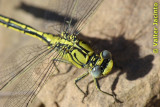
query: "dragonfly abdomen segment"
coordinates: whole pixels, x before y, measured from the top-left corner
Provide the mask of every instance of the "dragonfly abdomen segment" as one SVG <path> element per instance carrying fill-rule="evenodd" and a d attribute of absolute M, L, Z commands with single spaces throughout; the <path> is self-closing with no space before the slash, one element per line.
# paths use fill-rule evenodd
<path fill-rule="evenodd" d="M 17 31 L 33 37 L 36 38 L 37 38 L 42 41 L 48 44 L 51 44 L 50 42 L 52 41 L 52 44 L 54 43 L 55 43 L 56 40 L 54 40 L 58 38 L 56 37 L 51 34 L 42 32 L 35 29 L 29 26 L 14 20 L 15 19 L 8 18 L 1 15 L 0 16 L 0 25 L 2 25 L 6 27 Z"/>

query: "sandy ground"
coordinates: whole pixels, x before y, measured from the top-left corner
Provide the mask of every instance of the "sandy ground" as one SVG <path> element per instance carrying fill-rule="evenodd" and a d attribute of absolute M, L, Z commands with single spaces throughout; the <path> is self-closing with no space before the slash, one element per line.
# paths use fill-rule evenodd
<path fill-rule="evenodd" d="M 82 31 L 79 37 L 90 44 L 94 48 L 96 52 L 99 52 L 106 49 L 112 52 L 114 63 L 114 67 L 111 73 L 107 77 L 100 79 L 100 83 L 103 90 L 111 93 L 113 90 L 117 95 L 117 97 L 124 103 L 114 103 L 114 99 L 97 91 L 92 81 L 92 77 L 90 76 L 86 78 L 79 83 L 83 90 L 86 90 L 88 85 L 89 95 L 84 99 L 84 103 L 81 102 L 83 98 L 83 94 L 80 92 L 78 90 L 74 84 L 74 79 L 88 69 L 78 69 L 74 67 L 69 69 L 70 65 L 62 64 L 59 67 L 63 74 L 48 78 L 50 79 L 45 85 L 37 96 L 34 101 L 31 105 L 31 107 L 76 107 L 106 107 L 110 106 L 117 107 L 127 107 L 132 106 L 141 107 L 153 105 L 153 104 L 158 107 L 160 100 L 158 100 L 159 93 L 160 88 L 158 87 L 160 84 L 159 77 L 160 79 L 160 73 L 157 72 L 160 71 L 159 63 L 160 65 L 160 53 L 154 54 L 153 51 L 154 48 L 160 49 L 160 39 L 158 42 L 159 45 L 155 47 L 153 45 L 153 32 L 154 28 L 153 21 L 153 13 L 154 1 L 148 0 L 122 0 L 124 1 L 116 0 L 104 0 L 100 6 L 95 14 L 90 21 Z M 0 14 L 7 16 L 24 23 L 29 25 L 39 30 L 43 31 L 47 31 L 45 23 L 44 15 L 42 14 L 47 8 L 48 0 L 34 0 L 0 0 Z M 13 51 L 20 47 L 38 42 L 34 39 L 30 37 L 24 36 L 14 31 L 4 28 L 0 25 L 0 58 L 3 59 L 4 53 L 10 53 L 10 51 Z M 64 74 L 67 70 L 68 68 L 70 72 Z M 151 100 L 151 99 L 156 97 L 156 100 Z M 1 64 L 3 60 L 0 60 Z M 160 3 L 159 0 L 156 1 Z"/>

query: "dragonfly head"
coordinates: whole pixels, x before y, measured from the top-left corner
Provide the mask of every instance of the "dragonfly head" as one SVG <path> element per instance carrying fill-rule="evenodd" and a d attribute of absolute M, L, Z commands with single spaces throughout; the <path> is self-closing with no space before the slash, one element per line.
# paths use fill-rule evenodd
<path fill-rule="evenodd" d="M 94 66 L 93 69 L 91 71 L 91 75 L 95 78 L 97 78 L 107 75 L 111 70 L 113 66 L 113 62 L 111 53 L 109 51 L 105 50 L 100 53 L 100 57 L 96 64 L 95 68 Z"/>

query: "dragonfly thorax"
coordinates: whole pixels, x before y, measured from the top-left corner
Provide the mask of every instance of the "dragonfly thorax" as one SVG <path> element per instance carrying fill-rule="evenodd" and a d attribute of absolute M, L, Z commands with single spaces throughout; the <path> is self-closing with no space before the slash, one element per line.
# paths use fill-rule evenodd
<path fill-rule="evenodd" d="M 106 50 L 102 51 L 100 54 L 100 55 L 95 54 L 93 50 L 88 45 L 82 41 L 80 41 L 74 44 L 73 42 L 73 44 L 69 41 L 67 40 L 61 39 L 61 41 L 59 41 L 59 45 L 57 47 L 61 49 L 64 49 L 61 47 L 65 47 L 64 51 L 65 50 L 66 51 L 63 57 L 66 61 L 67 60 L 77 67 L 80 68 L 89 68 L 90 70 L 90 72 L 94 78 L 99 78 L 99 77 L 107 75 L 111 70 L 113 65 L 112 56 L 110 52 Z M 61 44 L 61 43 L 65 43 L 66 44 Z M 72 45 L 70 45 L 71 43 Z M 64 41 L 66 42 L 63 42 Z"/>

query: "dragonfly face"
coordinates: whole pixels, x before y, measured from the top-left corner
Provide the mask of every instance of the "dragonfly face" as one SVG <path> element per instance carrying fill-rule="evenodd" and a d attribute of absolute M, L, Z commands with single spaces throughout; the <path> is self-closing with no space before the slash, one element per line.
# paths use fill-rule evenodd
<path fill-rule="evenodd" d="M 105 50 L 100 53 L 100 57 L 96 64 L 96 66 L 91 70 L 91 74 L 94 78 L 98 78 L 106 75 L 110 72 L 113 66 L 113 62 L 112 57 L 110 52 L 106 50 Z"/>

